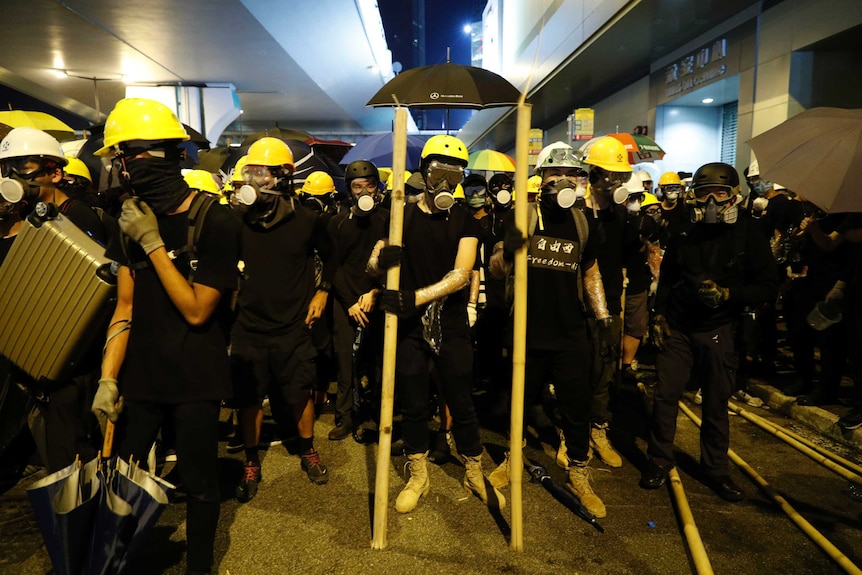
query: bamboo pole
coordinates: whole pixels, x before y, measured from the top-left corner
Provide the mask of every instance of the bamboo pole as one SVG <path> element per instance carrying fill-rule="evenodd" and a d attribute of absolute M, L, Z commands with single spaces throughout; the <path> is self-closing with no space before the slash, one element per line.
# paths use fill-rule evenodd
<path fill-rule="evenodd" d="M 713 575 L 713 569 L 692 513 L 677 469 L 673 466 L 668 473 L 669 480 L 683 527 L 683 531 L 695 566 L 695 570 L 698 575 Z"/>
<path fill-rule="evenodd" d="M 516 551 L 523 551 L 523 516 L 522 481 L 524 468 L 522 446 L 523 428 L 525 372 L 527 307 L 527 245 L 515 252 L 514 271 L 514 312 L 513 339 L 509 469 L 510 477 L 511 531 L 510 548 Z M 531 125 L 531 105 L 525 103 L 523 94 L 518 105 L 516 137 L 516 168 L 515 189 L 518 193 L 515 199 L 515 222 L 518 229 L 524 233 L 528 226 L 528 205 L 527 192 L 529 130 Z"/>
<path fill-rule="evenodd" d="M 371 545 L 372 549 L 384 549 L 387 545 L 388 501 L 390 456 L 394 399 L 396 351 L 398 322 L 396 314 L 386 313 L 385 318 L 380 421 L 376 471 L 373 519 L 373 531 Z M 395 109 L 395 120 L 393 140 L 393 183 L 391 197 L 389 245 L 402 245 L 404 202 L 404 174 L 406 167 L 406 144 L 407 108 L 400 106 Z M 387 289 L 399 290 L 400 278 L 400 265 L 391 267 L 387 272 L 386 281 Z"/>
<path fill-rule="evenodd" d="M 862 487 L 862 468 L 854 463 L 786 429 L 730 402 L 728 408 L 750 422 L 760 427 L 812 459 L 844 478 Z"/>
<path fill-rule="evenodd" d="M 801 530 L 847 573 L 853 575 L 862 575 L 862 570 L 848 558 L 828 539 L 813 526 L 801 515 L 780 495 L 752 468 L 732 450 L 728 448 L 728 456 L 734 464 L 750 477 L 753 482 L 757 484 L 766 496 L 772 499 Z M 682 412 L 700 428 L 701 420 L 686 406 L 681 401 L 679 405 Z"/>

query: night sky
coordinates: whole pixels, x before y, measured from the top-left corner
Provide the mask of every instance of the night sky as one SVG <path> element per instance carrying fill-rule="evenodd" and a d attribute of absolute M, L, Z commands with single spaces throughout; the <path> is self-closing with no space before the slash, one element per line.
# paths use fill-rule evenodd
<path fill-rule="evenodd" d="M 412 0 L 378 0 L 378 5 L 386 34 L 387 43 L 393 55 L 393 61 L 400 61 L 404 70 L 422 65 L 446 63 L 446 47 L 450 46 L 450 62 L 465 65 L 470 65 L 470 36 L 463 32 L 463 25 L 480 21 L 487 0 L 425 0 L 426 58 L 424 63 L 413 62 L 412 41 Z M 420 128 L 435 129 L 445 129 L 445 111 L 433 110 L 423 111 L 411 110 Z M 460 128 L 473 112 L 464 110 L 451 110 L 449 117 L 449 127 L 453 132 Z"/>

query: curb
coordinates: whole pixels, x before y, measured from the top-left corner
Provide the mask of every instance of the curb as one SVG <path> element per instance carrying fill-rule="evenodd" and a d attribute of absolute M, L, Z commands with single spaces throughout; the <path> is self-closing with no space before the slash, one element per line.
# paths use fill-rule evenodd
<path fill-rule="evenodd" d="M 800 406 L 796 404 L 796 397 L 786 396 L 774 387 L 755 380 L 748 380 L 747 392 L 762 399 L 771 409 L 807 426 L 820 434 L 862 452 L 862 428 L 848 431 L 838 426 L 836 422 L 840 419 L 838 415 L 820 407 L 812 406 Z"/>

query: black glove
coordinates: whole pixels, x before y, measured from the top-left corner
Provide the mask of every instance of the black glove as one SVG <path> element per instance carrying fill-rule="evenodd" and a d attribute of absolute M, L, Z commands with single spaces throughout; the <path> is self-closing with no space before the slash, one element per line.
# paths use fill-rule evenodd
<path fill-rule="evenodd" d="M 403 250 L 401 245 L 391 245 L 382 248 L 379 253 L 378 258 L 378 269 L 387 269 L 401 263 L 403 256 Z"/>
<path fill-rule="evenodd" d="M 597 321 L 600 356 L 606 364 L 613 364 L 618 360 L 620 351 L 620 334 L 614 328 L 615 324 L 620 320 L 612 316 Z"/>
<path fill-rule="evenodd" d="M 652 330 L 653 340 L 654 345 L 660 350 L 664 350 L 666 339 L 672 335 L 672 331 L 670 328 L 666 318 L 660 314 L 655 314 Z"/>
<path fill-rule="evenodd" d="M 504 259 L 509 262 L 513 261 L 515 252 L 519 250 L 526 243 L 526 239 L 516 227 L 508 227 L 504 233 L 503 244 L 504 249 L 503 254 Z"/>
<path fill-rule="evenodd" d="M 729 298 L 729 289 L 720 287 L 712 280 L 703 280 L 699 286 L 698 295 L 699 299 L 706 305 L 711 308 L 717 308 L 721 303 L 726 302 Z"/>
<path fill-rule="evenodd" d="M 379 304 L 383 311 L 395 314 L 398 318 L 405 318 L 415 314 L 416 310 L 415 295 L 415 291 L 409 290 L 393 290 L 385 289 L 380 295 Z"/>

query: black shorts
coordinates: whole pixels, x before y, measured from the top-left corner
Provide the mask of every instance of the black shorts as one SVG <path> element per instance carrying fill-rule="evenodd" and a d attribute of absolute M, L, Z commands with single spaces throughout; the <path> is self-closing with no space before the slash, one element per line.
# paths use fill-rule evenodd
<path fill-rule="evenodd" d="M 648 296 L 646 291 L 636 294 L 626 295 L 625 302 L 624 334 L 637 339 L 641 339 L 646 333 L 648 328 L 649 316 L 647 305 Z"/>
<path fill-rule="evenodd" d="M 302 326 L 287 334 L 260 339 L 234 336 L 230 348 L 231 371 L 234 394 L 232 400 L 226 402 L 229 407 L 235 408 L 252 407 L 258 404 L 265 395 L 280 394 L 287 404 L 292 405 L 303 403 L 307 400 L 316 380 L 316 350 L 312 342 L 310 332 Z"/>

